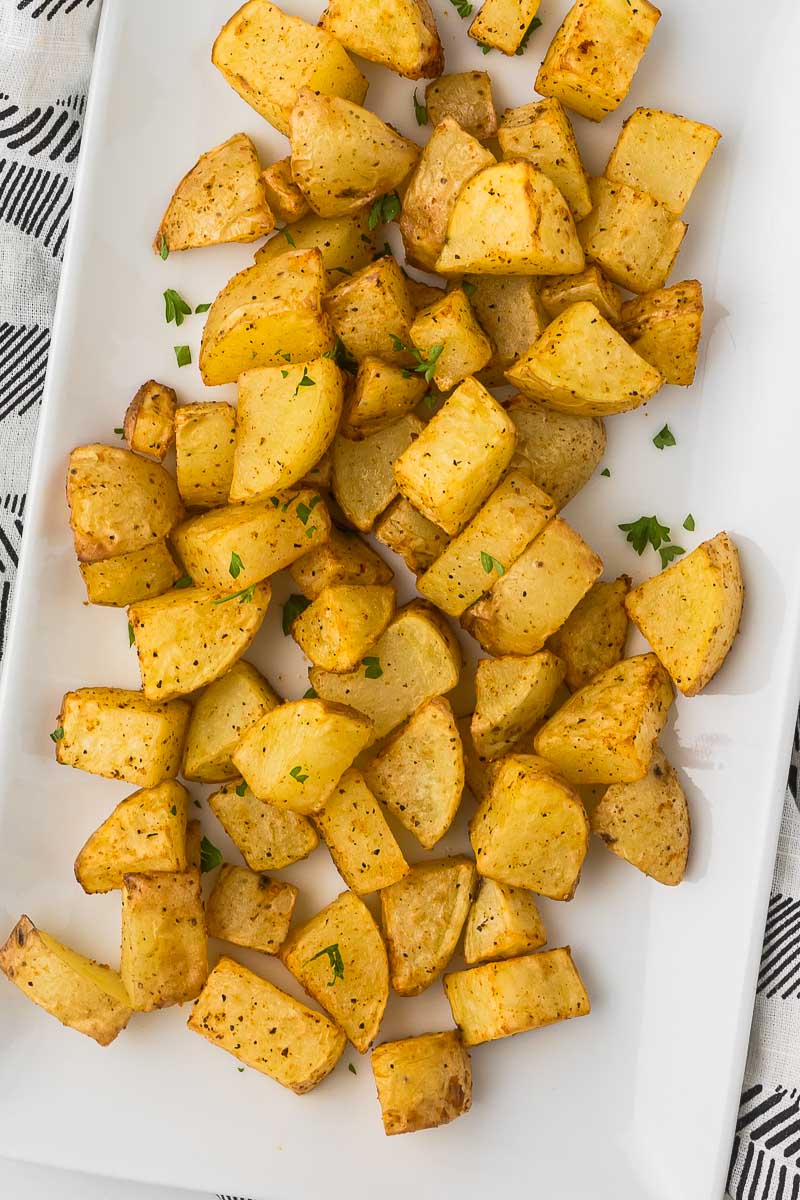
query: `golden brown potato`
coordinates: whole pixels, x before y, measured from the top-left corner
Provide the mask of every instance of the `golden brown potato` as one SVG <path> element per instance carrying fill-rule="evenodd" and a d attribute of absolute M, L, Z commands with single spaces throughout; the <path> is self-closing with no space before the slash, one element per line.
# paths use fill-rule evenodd
<path fill-rule="evenodd" d="M 253 665 L 241 659 L 226 673 L 207 686 L 194 701 L 187 735 L 182 774 L 186 779 L 210 783 L 235 779 L 238 774 L 231 757 L 243 734 L 252 724 L 278 705 L 280 700 L 267 681 Z"/>
<path fill-rule="evenodd" d="M 330 0 L 320 19 L 320 26 L 334 35 L 346 49 L 370 61 L 381 64 L 403 76 L 413 79 L 431 78 L 440 74 L 444 66 L 444 53 L 438 34 L 435 18 L 426 0 L 392 0 L 391 6 L 377 7 L 368 0 Z"/>
<path fill-rule="evenodd" d="M 224 864 L 219 872 L 207 905 L 208 935 L 242 946 L 270 954 L 277 954 L 286 940 L 298 892 L 296 887 L 283 881 L 273 881 L 267 876 L 242 867 Z"/>
<path fill-rule="evenodd" d="M 355 1048 L 364 1054 L 378 1033 L 389 994 L 388 959 L 381 934 L 368 908 L 354 893 L 345 891 L 291 935 L 281 950 L 281 960 L 306 990 L 330 1015 L 343 1030 Z"/>
<path fill-rule="evenodd" d="M 258 872 L 277 870 L 306 858 L 319 845 L 319 838 L 310 821 L 300 814 L 265 802 L 257 798 L 242 779 L 227 783 L 208 799 L 209 806 L 230 838 L 241 852 L 250 869 Z"/>
<path fill-rule="evenodd" d="M 178 184 L 161 221 L 153 242 L 153 250 L 164 258 L 168 252 L 232 242 L 251 242 L 267 234 L 274 228 L 275 222 L 265 194 L 257 152 L 250 138 L 245 133 L 237 133 L 223 143 L 204 153 Z"/>
<path fill-rule="evenodd" d="M 744 586 L 737 547 L 728 534 L 723 531 L 662 572 L 632 590 L 625 599 L 628 615 L 649 643 L 681 692 L 690 697 L 701 691 L 721 667 L 739 630 L 744 597 Z"/>
<path fill-rule="evenodd" d="M 367 715 L 374 723 L 374 738 L 382 738 L 428 699 L 448 692 L 458 683 L 461 667 L 461 655 L 457 640 L 451 629 L 435 610 L 420 602 L 414 602 L 401 609 L 374 647 L 368 662 L 351 673 L 332 673 L 313 667 L 309 673 L 311 685 L 323 699 L 348 704 Z"/>
<path fill-rule="evenodd" d="M 351 767 L 340 778 L 322 809 L 315 816 L 315 823 L 330 852 L 332 859 L 348 887 L 359 896 L 385 888 L 407 874 L 409 868 L 378 803 L 365 782 L 362 773 Z"/>
<path fill-rule="evenodd" d="M 301 220 L 309 211 L 309 207 L 301 191 L 294 181 L 291 170 L 291 160 L 288 156 L 277 161 L 261 172 L 260 176 L 267 202 L 274 216 L 282 223 L 288 224 Z"/>
<path fill-rule="evenodd" d="M 713 127 L 661 110 L 638 107 L 625 122 L 606 166 L 605 177 L 613 182 L 623 183 L 647 193 L 668 207 L 676 216 L 680 216 L 719 142 L 721 134 Z"/>
<path fill-rule="evenodd" d="M 413 866 L 404 879 L 380 891 L 382 922 L 388 948 L 391 979 L 394 990 L 402 996 L 417 996 L 440 976 L 453 956 L 477 886 L 475 864 L 465 856 L 454 856 Z"/>
<path fill-rule="evenodd" d="M 66 487 L 76 554 L 80 562 L 94 562 L 151 546 L 169 533 L 184 513 L 174 479 L 158 464 L 147 460 L 124 448 L 95 444 L 76 447 L 69 456 Z"/>
<path fill-rule="evenodd" d="M 269 712 L 246 731 L 232 757 L 236 766 L 256 796 L 270 803 L 303 814 L 318 812 L 330 797 L 344 772 L 373 738 L 373 726 L 370 719 L 351 708 L 317 699 L 304 699 L 285 703 Z"/>
<path fill-rule="evenodd" d="M 479 966 L 445 976 L 444 987 L 456 1024 L 460 1027 L 465 1044 L 471 1046 L 587 1014 L 590 1010 L 589 997 L 572 959 L 569 946 Z"/>
<path fill-rule="evenodd" d="M 232 479 L 236 426 L 236 409 L 226 402 L 199 402 L 178 407 L 175 418 L 176 438 L 176 471 L 179 493 L 188 507 L 214 507 L 227 502 Z"/>
<path fill-rule="evenodd" d="M 124 607 L 136 601 L 163 594 L 180 578 L 182 572 L 175 562 L 164 540 L 160 540 L 136 550 L 94 562 L 84 562 L 79 564 L 89 603 L 108 606 Z"/>
<path fill-rule="evenodd" d="M 139 388 L 126 410 L 123 425 L 125 438 L 132 450 L 160 461 L 164 459 L 174 440 L 175 430 L 176 393 L 173 389 L 150 379 Z"/>
<path fill-rule="evenodd" d="M 494 760 L 509 752 L 524 735 L 546 716 L 565 674 L 565 665 L 555 654 L 545 650 L 530 656 L 511 656 L 483 659 L 478 662 L 475 676 L 476 708 L 471 721 L 471 735 L 475 749 L 480 757 L 487 760 Z"/>
<path fill-rule="evenodd" d="M 578 226 L 578 235 L 587 257 L 597 262 L 611 281 L 635 293 L 649 292 L 664 286 L 675 262 L 688 227 L 668 209 L 645 192 L 601 178 L 589 180 L 593 211 Z"/>
<path fill-rule="evenodd" d="M 463 288 L 456 288 L 427 308 L 418 313 L 410 329 L 410 339 L 424 363 L 432 365 L 432 381 L 441 392 L 448 392 L 469 376 L 477 373 L 488 363 L 494 353 L 494 346 L 477 321 Z"/>
<path fill-rule="evenodd" d="M 577 273 L 584 269 L 584 256 L 567 203 L 549 178 L 523 159 L 484 166 L 463 186 L 449 216 L 445 242 L 434 269 L 441 274 L 545 275 Z"/>
<path fill-rule="evenodd" d="M 668 886 L 675 886 L 681 882 L 685 874 L 690 840 L 690 821 L 687 802 L 676 773 L 661 750 L 656 746 L 647 775 L 637 782 L 611 785 L 596 806 L 591 819 L 592 829 L 614 853 L 657 881 Z"/>
<path fill-rule="evenodd" d="M 426 86 L 425 103 L 430 123 L 435 127 L 448 117 L 453 119 L 462 129 L 473 137 L 480 140 L 493 137 L 497 131 L 497 118 L 492 95 L 490 75 L 486 72 L 473 70 L 461 73 L 441 75 Z"/>
<path fill-rule="evenodd" d="M 428 389 L 424 376 L 385 362 L 379 357 L 368 355 L 359 362 L 355 383 L 345 406 L 345 410 L 339 429 L 344 438 L 359 440 L 388 427 L 412 411 L 422 399 Z"/>
<path fill-rule="evenodd" d="M 230 1053 L 247 1066 L 251 1066 L 298 1094 L 308 1092 L 332 1071 L 347 1044 L 344 1033 L 325 1016 L 310 1009 L 272 984 L 229 958 L 223 957 L 212 971 L 187 1023 L 189 1028 Z"/>
<path fill-rule="evenodd" d="M 301 88 L 290 116 L 291 165 L 293 177 L 314 212 L 323 217 L 336 217 L 352 213 L 401 187 L 413 169 L 420 152 L 418 145 L 397 133 L 372 112 L 349 100 L 322 95 L 308 88 Z"/>
<path fill-rule="evenodd" d="M 312 600 L 326 588 L 342 584 L 378 585 L 390 583 L 393 578 L 393 571 L 371 548 L 354 533 L 340 530 L 332 526 L 327 541 L 291 564 L 289 569 L 293 580 L 304 596 Z"/>
<path fill-rule="evenodd" d="M 591 263 L 580 275 L 556 276 L 543 281 L 540 291 L 541 302 L 550 320 L 554 319 L 577 302 L 588 301 L 594 304 L 603 318 L 613 326 L 618 326 L 621 320 L 622 298 L 616 286 L 606 279 L 599 267 Z"/>
<path fill-rule="evenodd" d="M 376 523 L 374 531 L 376 539 L 402 557 L 409 569 L 417 574 L 427 570 L 448 544 L 449 539 L 447 533 L 416 510 L 404 496 L 398 496 Z"/>
<path fill-rule="evenodd" d="M 74 870 L 77 881 L 89 895 L 122 888 L 124 875 L 133 872 L 180 872 L 186 869 L 186 837 L 188 793 L 176 780 L 168 780 L 152 788 L 139 790 L 119 803 L 108 818 L 92 833 L 76 858 Z"/>
<path fill-rule="evenodd" d="M 467 715 L 458 719 L 456 723 L 461 739 L 464 755 L 465 779 L 466 786 L 478 802 L 483 800 L 500 765 L 500 761 L 491 762 L 483 756 L 479 754 L 474 745 L 471 734 L 471 716 Z"/>
<path fill-rule="evenodd" d="M 117 972 L 66 947 L 44 931 L 36 928 L 28 917 L 23 915 L 12 930 L 6 942 L 0 949 L 0 970 L 31 1000 L 65 1025 L 92 1038 L 101 1046 L 109 1045 L 127 1024 L 132 1012 L 128 995 Z"/>
<path fill-rule="evenodd" d="M 563 104 L 591 120 L 600 121 L 619 106 L 626 97 L 639 64 L 661 15 L 660 10 L 645 0 L 638 0 L 634 6 L 626 0 L 576 0 L 553 39 L 538 73 L 534 88 L 543 96 L 559 98 Z"/>
<path fill-rule="evenodd" d="M 647 773 L 656 741 L 664 726 L 674 696 L 668 674 L 654 654 L 644 654 L 625 659 L 603 672 L 572 696 L 540 729 L 534 740 L 536 753 L 549 760 L 573 784 L 607 784 L 636 782 Z"/>
<path fill-rule="evenodd" d="M 547 319 L 539 298 L 538 280 L 531 276 L 508 276 L 470 275 L 465 277 L 462 285 L 468 294 L 474 314 L 494 345 L 494 353 L 488 364 L 479 374 L 480 380 L 488 386 L 506 386 L 505 370 L 533 344 L 546 327 Z"/>
<path fill-rule="evenodd" d="M 470 1110 L 472 1099 L 472 1079 L 470 1058 L 457 1031 L 420 1035 L 382 1044 L 373 1050 L 371 1058 L 385 1132 L 388 1136 L 437 1127 L 448 1123 Z"/>
<path fill-rule="evenodd" d="M 327 278 L 327 287 L 332 288 L 346 275 L 352 274 L 366 266 L 373 260 L 376 250 L 374 232 L 369 229 L 369 209 L 362 209 L 355 213 L 335 218 L 325 219 L 312 212 L 292 223 L 271 237 L 255 253 L 255 261 L 260 262 L 282 256 L 289 249 L 320 249 Z"/>
<path fill-rule="evenodd" d="M 356 441 L 340 436 L 335 437 L 332 450 L 333 468 L 332 491 L 346 518 L 362 531 L 368 532 L 376 519 L 387 507 L 397 493 L 397 484 L 393 469 L 395 462 L 417 439 L 425 427 L 415 414 L 410 414 L 367 437 Z"/>
<path fill-rule="evenodd" d="M 547 99 L 505 111 L 498 132 L 498 137 L 505 160 L 520 158 L 528 161 L 552 181 L 567 201 L 575 221 L 579 221 L 591 211 L 592 204 L 586 175 L 569 117 L 558 99 Z"/>
<path fill-rule="evenodd" d="M 185 871 L 125 875 L 122 886 L 121 977 L 134 1011 L 150 1011 L 195 999 L 200 993 L 208 975 L 207 936 L 199 870 L 193 868 Z"/>
<path fill-rule="evenodd" d="M 491 959 L 516 957 L 540 948 L 548 940 L 533 896 L 525 890 L 503 884 L 491 879 L 482 879 L 477 897 L 470 910 L 465 927 L 464 944 L 464 958 L 469 965 Z"/>
<path fill-rule="evenodd" d="M 577 605 L 561 627 L 548 639 L 548 646 L 562 661 L 565 667 L 565 682 L 573 693 L 589 682 L 594 676 L 619 662 L 623 655 L 628 629 L 628 619 L 624 604 L 632 581 L 624 575 L 612 582 L 597 582 Z"/>
<path fill-rule="evenodd" d="M 268 0 L 248 0 L 227 22 L 218 35 L 212 50 L 212 62 L 241 97 L 283 134 L 288 134 L 290 115 L 301 89 L 307 87 L 322 95 L 342 96 L 361 104 L 366 94 L 368 83 L 335 37 L 295 16 L 283 12 Z"/>
<path fill-rule="evenodd" d="M 395 613 L 395 593 L 392 585 L 357 585 L 343 584 L 324 589 L 292 624 L 292 635 L 305 655 L 314 665 L 330 671 L 345 672 L 355 669 L 385 630 Z"/>
<path fill-rule="evenodd" d="M 411 357 L 406 347 L 415 312 L 405 275 L 393 257 L 387 253 L 337 285 L 325 296 L 325 307 L 337 335 L 350 355 L 360 362 L 368 356 L 376 356 L 399 366 L 411 365 Z M 396 342 L 403 344 L 397 349 Z"/>
<path fill-rule="evenodd" d="M 419 593 L 451 616 L 458 617 L 505 574 L 533 539 L 539 535 L 556 511 L 551 499 L 532 482 L 528 475 L 520 471 L 510 471 L 504 478 L 468 525 L 449 545 L 417 583 Z"/>
<path fill-rule="evenodd" d="M 540 0 L 484 0 L 479 12 L 472 22 L 468 30 L 469 36 L 481 45 L 498 49 L 507 55 L 514 55 L 522 44 L 540 5 Z"/>
<path fill-rule="evenodd" d="M 620 317 L 619 331 L 630 343 L 635 351 L 663 375 L 667 383 L 682 386 L 689 386 L 694 382 L 704 311 L 702 287 L 698 281 L 690 280 L 638 297 L 623 304 Z"/>
<path fill-rule="evenodd" d="M 168 700 L 193 692 L 218 678 L 246 651 L 259 629 L 266 613 L 271 595 L 270 583 L 264 582 L 231 597 L 220 597 L 198 587 L 174 590 L 160 597 L 138 602 L 129 607 L 128 614 L 136 646 L 145 698 L 151 701 Z"/>
<path fill-rule="evenodd" d="M 515 457 L 528 472 L 535 483 L 551 497 L 559 510 L 575 496 L 589 479 L 605 453 L 606 437 L 602 420 L 595 417 L 557 411 L 529 397 L 518 394 L 511 398 L 505 409 L 515 425 L 516 434 Z"/>
<path fill-rule="evenodd" d="M 306 486 L 318 489 L 330 489 L 332 481 L 332 456 L 329 449 L 323 456 L 304 476 L 301 482 Z"/>
<path fill-rule="evenodd" d="M 432 848 L 450 828 L 460 803 L 465 781 L 463 749 L 450 704 L 445 697 L 435 697 L 421 705 L 402 728 L 384 745 L 379 753 L 364 769 L 364 776 L 371 791 L 426 849 Z"/>
<path fill-rule="evenodd" d="M 408 276 L 406 281 L 415 311 L 417 312 L 440 299 L 445 289 L 441 286 L 435 286 L 412 278 Z"/>
<path fill-rule="evenodd" d="M 151 787 L 178 775 L 191 707 L 184 701 L 152 703 L 140 692 L 107 687 L 87 687 L 65 694 L 52 738 L 55 742 L 57 761 L 104 777 L 121 780 L 140 787 Z"/>

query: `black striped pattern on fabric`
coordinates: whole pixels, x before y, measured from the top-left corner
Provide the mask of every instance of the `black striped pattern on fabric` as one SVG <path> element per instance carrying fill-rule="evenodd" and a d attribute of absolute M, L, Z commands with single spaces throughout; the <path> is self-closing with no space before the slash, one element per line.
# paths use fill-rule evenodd
<path fill-rule="evenodd" d="M 50 341 L 50 334 L 48 329 L 37 324 L 30 326 L 16 326 L 6 322 L 0 322 L 0 421 L 12 413 L 22 415 L 40 401 L 43 387 Z"/>
<path fill-rule="evenodd" d="M 49 20 L 61 13 L 66 15 L 81 7 L 87 9 L 92 7 L 94 0 L 18 0 L 17 7 L 18 11 L 24 11 L 29 10 L 29 15 L 35 19 L 43 15 Z"/>
<path fill-rule="evenodd" d="M 768 1093 L 760 1083 L 743 1092 L 726 1190 L 734 1200 L 800 1200 L 800 1090 L 780 1087 Z M 741 1168 L 737 1180 L 734 1168 L 740 1159 Z"/>
<path fill-rule="evenodd" d="M 0 660 L 2 660 L 5 647 L 5 634 L 9 612 L 13 577 L 18 565 L 19 549 L 21 540 L 26 496 L 17 494 L 6 494 L 0 507 Z"/>
<path fill-rule="evenodd" d="M 39 167 L 17 163 L 4 157 L 0 157 L 0 219 L 39 239 L 55 258 L 62 252 L 67 229 L 73 189 L 66 175 Z"/>
<path fill-rule="evenodd" d="M 800 900 L 776 892 L 770 899 L 757 990 L 768 998 L 779 997 L 784 1000 L 800 998 Z"/>
<path fill-rule="evenodd" d="M 8 95 L 0 94 L 0 141 L 5 143 L 9 151 L 23 150 L 32 158 L 45 154 L 52 163 L 62 157 L 66 163 L 73 163 L 79 154 L 82 118 L 85 105 L 85 96 L 75 95 L 50 103 L 43 107 L 37 106 L 24 114 Z"/>

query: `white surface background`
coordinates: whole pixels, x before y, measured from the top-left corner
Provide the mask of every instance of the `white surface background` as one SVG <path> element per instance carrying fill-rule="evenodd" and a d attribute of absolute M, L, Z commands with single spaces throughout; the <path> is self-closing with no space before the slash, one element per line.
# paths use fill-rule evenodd
<path fill-rule="evenodd" d="M 83 1173 L 61 1171 L 0 1158 L 0 1197 L 18 1197 L 22 1200 L 209 1200 L 209 1194 L 180 1189 L 153 1187 L 134 1182 L 125 1182 Z"/>

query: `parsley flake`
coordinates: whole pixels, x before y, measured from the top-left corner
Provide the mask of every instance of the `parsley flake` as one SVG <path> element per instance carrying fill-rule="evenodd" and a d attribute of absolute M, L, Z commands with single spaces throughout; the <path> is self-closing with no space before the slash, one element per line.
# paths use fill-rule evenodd
<path fill-rule="evenodd" d="M 389 223 L 395 220 L 400 214 L 402 209 L 401 202 L 397 193 L 393 193 L 380 197 L 373 202 L 368 219 L 368 228 L 373 231 L 381 223 Z"/>
<path fill-rule="evenodd" d="M 428 124 L 428 113 L 426 104 L 418 102 L 416 88 L 413 94 L 414 111 L 417 123 L 420 127 Z"/>
<path fill-rule="evenodd" d="M 468 298 L 471 298 L 474 294 L 476 290 L 476 285 L 471 282 L 467 280 L 464 280 L 461 285 L 464 292 Z"/>
<path fill-rule="evenodd" d="M 676 440 L 672 432 L 666 423 L 663 427 L 652 439 L 653 445 L 661 451 L 666 447 L 671 447 L 676 445 Z"/>
<path fill-rule="evenodd" d="M 194 310 L 195 314 L 201 314 L 207 312 L 211 307 L 211 302 L 207 303 L 202 303 L 196 306 Z"/>
<path fill-rule="evenodd" d="M 383 675 L 383 670 L 380 663 L 380 658 L 373 656 L 367 656 L 361 661 L 365 669 L 364 675 L 368 679 L 377 679 Z"/>
<path fill-rule="evenodd" d="M 189 574 L 185 574 L 177 580 L 172 586 L 176 589 L 184 589 L 193 586 L 193 581 Z"/>
<path fill-rule="evenodd" d="M 478 43 L 483 54 L 488 55 L 491 51 L 492 47 L 481 43 Z"/>
<path fill-rule="evenodd" d="M 299 784 L 303 784 L 308 778 L 308 774 L 302 774 L 303 769 L 301 765 L 296 765 L 291 769 L 289 773 L 292 778 L 296 780 Z"/>
<path fill-rule="evenodd" d="M 313 687 L 309 687 L 303 695 L 302 699 L 313 699 L 318 697 L 318 693 Z"/>
<path fill-rule="evenodd" d="M 670 529 L 660 523 L 656 516 L 643 516 L 635 521 L 621 524 L 617 527 L 627 534 L 626 539 L 633 547 L 637 554 L 641 556 L 648 545 L 657 550 L 670 540 Z"/>
<path fill-rule="evenodd" d="M 123 427 L 114 427 L 114 433 L 124 439 L 124 431 Z"/>
<path fill-rule="evenodd" d="M 660 548 L 658 552 L 661 559 L 662 568 L 666 568 L 671 563 L 674 558 L 686 553 L 685 549 L 677 545 L 668 545 Z"/>
<path fill-rule="evenodd" d="M 480 560 L 484 571 L 489 575 L 494 569 L 499 577 L 505 575 L 505 567 L 499 560 L 485 551 L 481 551 L 480 556 Z"/>
<path fill-rule="evenodd" d="M 340 338 L 336 336 L 334 346 L 323 354 L 323 357 L 330 358 L 343 370 L 351 374 L 356 374 L 358 369 L 358 362 L 350 353 L 346 348 Z"/>
<path fill-rule="evenodd" d="M 348 1064 L 348 1068 L 351 1073 L 355 1075 L 357 1075 L 357 1071 L 353 1063 L 352 1062 Z"/>
<path fill-rule="evenodd" d="M 523 55 L 526 49 L 531 34 L 537 29 L 541 27 L 542 23 L 541 18 L 534 17 L 525 32 L 519 46 L 514 53 L 518 56 Z"/>
<path fill-rule="evenodd" d="M 600 473 L 602 477 L 603 476 L 609 478 L 611 477 L 611 473 L 609 469 L 610 468 L 605 467 Z"/>
<path fill-rule="evenodd" d="M 64 730 L 63 726 L 59 726 L 52 731 L 49 735 L 50 738 L 55 744 L 64 738 Z"/>
<path fill-rule="evenodd" d="M 238 796 L 243 797 L 245 796 L 247 788 L 246 782 L 243 780 L 236 786 L 235 791 Z"/>
<path fill-rule="evenodd" d="M 178 346 L 174 346 L 174 350 L 178 367 L 182 367 L 191 363 L 191 352 L 188 345 L 182 345 Z"/>
<path fill-rule="evenodd" d="M 348 277 L 352 276 L 352 271 L 347 268 L 343 266 L 336 266 L 329 269 L 335 272 L 340 273 Z"/>
<path fill-rule="evenodd" d="M 473 8 L 472 4 L 464 0 L 450 0 L 450 2 L 454 7 L 461 18 L 466 19 L 472 14 Z"/>
<path fill-rule="evenodd" d="M 307 597 L 297 594 L 291 594 L 283 606 L 282 627 L 284 636 L 288 636 L 291 631 L 291 627 L 295 619 L 308 608 L 311 602 Z"/>
<path fill-rule="evenodd" d="M 683 523 L 683 528 L 688 531 L 693 532 L 695 529 L 695 520 L 692 514 L 688 514 Z"/>
<path fill-rule="evenodd" d="M 129 646 L 133 646 L 135 638 L 134 632 L 134 628 L 131 622 L 129 620 L 128 624 L 128 628 Z"/>
<path fill-rule="evenodd" d="M 176 816 L 177 816 L 177 807 L 178 806 L 175 805 L 171 806 L 170 811 L 171 815 Z"/>
<path fill-rule="evenodd" d="M 169 288 L 164 291 L 163 296 L 165 303 L 165 318 L 167 323 L 175 322 L 176 326 L 180 326 L 183 322 L 184 316 L 192 314 L 192 309 L 176 290 Z"/>
<path fill-rule="evenodd" d="M 291 247 L 296 248 L 296 243 L 288 227 L 284 227 L 281 231 L 287 242 Z"/>
<path fill-rule="evenodd" d="M 222 852 L 204 835 L 201 842 L 200 859 L 200 867 L 202 874 L 214 869 L 222 863 Z"/>
<path fill-rule="evenodd" d="M 169 255 L 169 249 L 163 232 L 161 235 L 159 253 L 162 260 L 166 260 Z"/>
<path fill-rule="evenodd" d="M 296 508 L 297 515 L 303 524 L 307 524 L 309 518 L 313 510 L 322 498 L 317 493 L 310 501 L 308 505 L 303 502 L 299 502 Z"/>
<path fill-rule="evenodd" d="M 230 575 L 235 579 L 240 575 L 244 565 L 239 555 L 234 551 L 233 551 L 230 558 L 229 571 Z"/>
<path fill-rule="evenodd" d="M 249 602 L 253 600 L 256 585 L 253 584 L 236 593 L 222 597 L 211 602 L 214 606 L 237 599 L 242 603 Z"/>
<path fill-rule="evenodd" d="M 338 942 L 322 949 L 308 960 L 308 964 L 324 956 L 328 958 L 333 974 L 333 975 L 327 986 L 334 986 L 338 978 L 344 981 L 344 966 Z"/>
<path fill-rule="evenodd" d="M 303 366 L 303 373 L 295 389 L 294 394 L 295 398 L 297 396 L 300 388 L 305 387 L 315 386 L 316 381 L 309 376 L 307 366 Z"/>

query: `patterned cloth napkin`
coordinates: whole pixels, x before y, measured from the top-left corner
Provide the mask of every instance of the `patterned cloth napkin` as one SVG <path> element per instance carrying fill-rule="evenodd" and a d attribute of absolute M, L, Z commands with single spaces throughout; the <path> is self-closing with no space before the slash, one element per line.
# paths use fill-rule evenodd
<path fill-rule="evenodd" d="M 2 653 L 24 516 L 26 487 L 49 346 L 51 322 L 67 225 L 101 0 L 0 0 L 0 367 L 0 460 L 3 470 L 0 504 L 0 658 Z M 800 814 L 797 796 L 800 735 L 796 735 L 762 958 L 746 1074 L 728 1184 L 729 1194 L 737 1200 L 800 1200 L 800 1014 Z"/>

